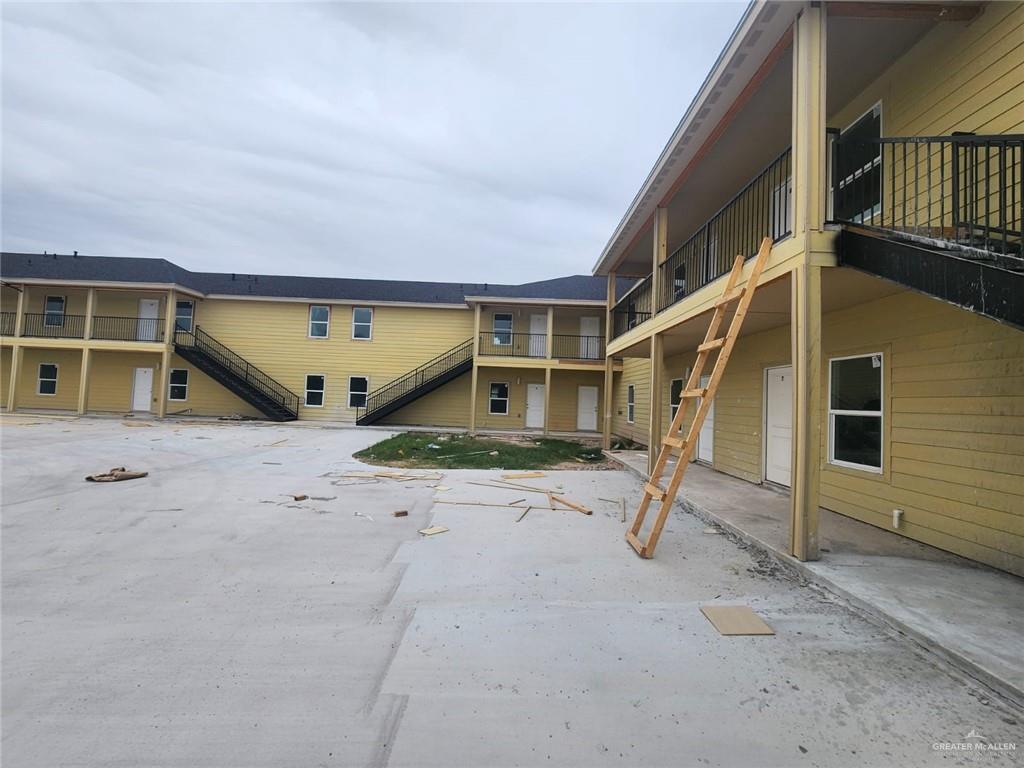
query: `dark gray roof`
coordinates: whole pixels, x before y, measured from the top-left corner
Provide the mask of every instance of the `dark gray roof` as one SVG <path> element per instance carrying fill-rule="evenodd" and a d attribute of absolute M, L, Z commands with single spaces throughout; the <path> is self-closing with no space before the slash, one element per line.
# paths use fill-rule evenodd
<path fill-rule="evenodd" d="M 0 256 L 0 278 L 7 280 L 27 279 L 176 284 L 204 294 L 248 295 L 284 298 L 304 298 L 330 300 L 462 304 L 467 296 L 528 299 L 604 301 L 606 294 L 606 277 L 577 275 L 517 285 L 430 282 L 192 272 L 163 259 L 15 253 L 3 252 Z M 635 280 L 620 278 L 617 295 L 622 295 Z"/>

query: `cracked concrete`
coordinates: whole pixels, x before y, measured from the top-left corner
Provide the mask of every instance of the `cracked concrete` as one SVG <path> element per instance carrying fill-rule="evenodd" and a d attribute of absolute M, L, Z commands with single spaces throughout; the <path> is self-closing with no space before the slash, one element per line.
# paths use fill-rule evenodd
<path fill-rule="evenodd" d="M 467 484 L 497 478 L 497 471 L 446 472 L 444 492 L 425 482 L 344 482 L 345 469 L 366 469 L 350 456 L 383 433 L 250 424 L 155 423 L 148 429 L 127 429 L 120 421 L 27 419 L 3 417 L 3 758 L 9 766 L 241 766 L 830 765 L 934 765 L 968 761 L 1010 765 L 1024 753 L 956 755 L 934 751 L 933 742 L 959 741 L 973 728 L 992 741 L 1024 742 L 1024 714 L 895 635 L 757 559 L 689 514 L 671 518 L 653 561 L 642 561 L 625 545 L 619 505 L 599 498 L 636 500 L 640 484 L 626 472 L 556 472 L 525 484 L 562 485 L 567 496 L 591 506 L 594 516 L 535 508 L 519 523 L 517 509 L 433 504 L 432 498 L 506 503 L 530 494 Z M 777 631 L 773 638 L 720 637 L 697 609 L 706 602 L 748 603 Z M 83 483 L 84 475 L 121 464 L 151 472 L 146 479 L 99 485 Z M 446 525 L 450 532 L 427 538 L 415 533 L 430 524 Z"/>

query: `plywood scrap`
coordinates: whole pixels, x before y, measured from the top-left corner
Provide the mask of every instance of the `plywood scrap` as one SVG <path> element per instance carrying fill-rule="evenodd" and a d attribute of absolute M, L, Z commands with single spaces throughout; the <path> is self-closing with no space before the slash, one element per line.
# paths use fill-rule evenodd
<path fill-rule="evenodd" d="M 419 530 L 419 533 L 425 536 L 431 536 L 450 531 L 447 527 L 438 525 Z"/>
<path fill-rule="evenodd" d="M 114 482 L 147 477 L 148 472 L 140 471 L 132 471 L 128 470 L 124 467 L 111 468 L 108 473 L 98 473 L 94 475 L 86 476 L 85 480 L 92 482 Z"/>
<path fill-rule="evenodd" d="M 708 605 L 699 607 L 702 613 L 722 635 L 730 636 L 739 635 L 743 636 L 754 635 L 775 635 L 774 631 L 748 606 L 734 605 Z"/>
<path fill-rule="evenodd" d="M 537 478 L 546 477 L 546 473 L 539 471 L 534 471 L 530 472 L 512 473 L 503 474 L 502 478 L 507 480 L 522 479 Z"/>

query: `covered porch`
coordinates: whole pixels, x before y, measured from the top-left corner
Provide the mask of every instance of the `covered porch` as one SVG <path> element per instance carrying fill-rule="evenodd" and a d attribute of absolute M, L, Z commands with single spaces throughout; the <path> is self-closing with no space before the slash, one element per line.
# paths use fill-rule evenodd
<path fill-rule="evenodd" d="M 689 467 L 677 501 L 677 510 L 686 510 L 713 525 L 708 531 L 723 531 L 763 551 L 812 582 L 844 598 L 876 619 L 904 634 L 1002 694 L 1024 702 L 1024 666 L 1019 649 L 1024 630 L 1024 589 L 1019 578 L 823 508 L 819 509 L 820 561 L 802 562 L 789 554 L 791 506 L 788 492 L 768 486 L 757 486 L 696 463 Z M 647 480 L 647 451 L 605 451 L 607 456 Z M 638 499 L 626 499 L 627 515 L 632 514 Z M 666 528 L 666 536 L 673 535 L 671 518 Z M 631 554 L 623 543 L 624 557 Z"/>

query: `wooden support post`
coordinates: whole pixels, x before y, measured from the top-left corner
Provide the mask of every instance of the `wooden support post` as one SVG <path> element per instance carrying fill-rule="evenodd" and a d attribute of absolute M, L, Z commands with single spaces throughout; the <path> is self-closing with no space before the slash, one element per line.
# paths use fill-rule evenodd
<path fill-rule="evenodd" d="M 650 380 L 649 403 L 650 417 L 648 435 L 648 475 L 653 472 L 655 463 L 661 449 L 661 440 L 664 433 L 663 429 L 662 406 L 662 394 L 664 379 L 664 350 L 663 335 L 655 333 L 651 336 L 650 363 Z"/>
<path fill-rule="evenodd" d="M 821 316 L 821 266 L 803 264 L 792 270 L 792 287 L 791 340 L 794 382 L 791 511 L 791 554 L 803 561 L 819 559 L 818 525 L 820 484 L 822 388 Z"/>
<path fill-rule="evenodd" d="M 164 347 L 161 358 L 161 363 L 158 380 L 160 390 L 157 400 L 158 404 L 157 411 L 159 418 L 164 418 L 167 413 L 168 398 L 170 382 L 170 371 L 174 346 L 176 303 L 176 293 L 173 289 L 167 292 L 165 300 L 165 313 L 163 335 Z"/>
<path fill-rule="evenodd" d="M 481 305 L 477 303 L 474 309 L 473 356 L 473 366 L 471 374 L 471 392 L 470 399 L 469 434 L 475 434 L 476 430 L 476 423 L 478 396 L 478 366 L 477 359 L 479 355 L 480 343 Z"/>
<path fill-rule="evenodd" d="M 15 323 L 14 336 L 19 337 L 22 335 L 24 326 L 24 315 L 28 308 L 28 295 L 29 287 L 26 285 L 22 285 L 21 290 L 18 295 Z"/>
<path fill-rule="evenodd" d="M 551 395 L 552 383 L 552 369 L 549 365 L 545 370 L 544 410 L 544 417 L 543 432 L 545 436 L 549 433 Z"/>
<path fill-rule="evenodd" d="M 805 236 L 810 231 L 823 231 L 827 212 L 826 197 L 826 74 L 826 33 L 824 4 L 805 6 L 797 20 L 794 38 L 792 124 L 792 146 L 801 150 L 792 152 L 793 202 L 793 231 L 798 236 Z"/>
<path fill-rule="evenodd" d="M 83 339 L 88 340 L 92 338 L 93 320 L 95 310 L 96 292 L 95 288 L 89 287 L 87 295 Z"/>
<path fill-rule="evenodd" d="M 663 300 L 663 277 L 661 265 L 667 257 L 668 211 L 666 207 L 659 207 L 655 210 L 653 240 L 651 297 L 651 317 L 657 314 Z"/>
<path fill-rule="evenodd" d="M 83 415 L 87 412 L 89 391 L 91 363 L 92 363 L 91 350 L 89 347 L 83 347 L 82 352 L 77 407 L 77 415 Z"/>
<path fill-rule="evenodd" d="M 554 310 L 553 306 L 549 306 L 547 310 L 546 348 L 546 357 L 550 360 L 553 356 L 553 335 L 554 323 L 553 318 L 554 314 Z"/>
<path fill-rule="evenodd" d="M 9 384 L 6 407 L 8 413 L 14 412 L 16 408 L 18 383 L 20 376 L 20 371 L 23 360 L 23 346 L 16 344 L 12 347 L 11 366 Z"/>
<path fill-rule="evenodd" d="M 613 359 L 607 352 L 612 339 L 612 331 L 614 326 L 613 309 L 616 302 L 617 275 L 613 270 L 608 276 L 606 298 L 607 298 L 605 318 L 605 361 L 603 399 L 602 448 L 606 450 L 611 447 L 611 430 L 613 418 L 614 399 L 613 394 L 614 378 Z"/>

